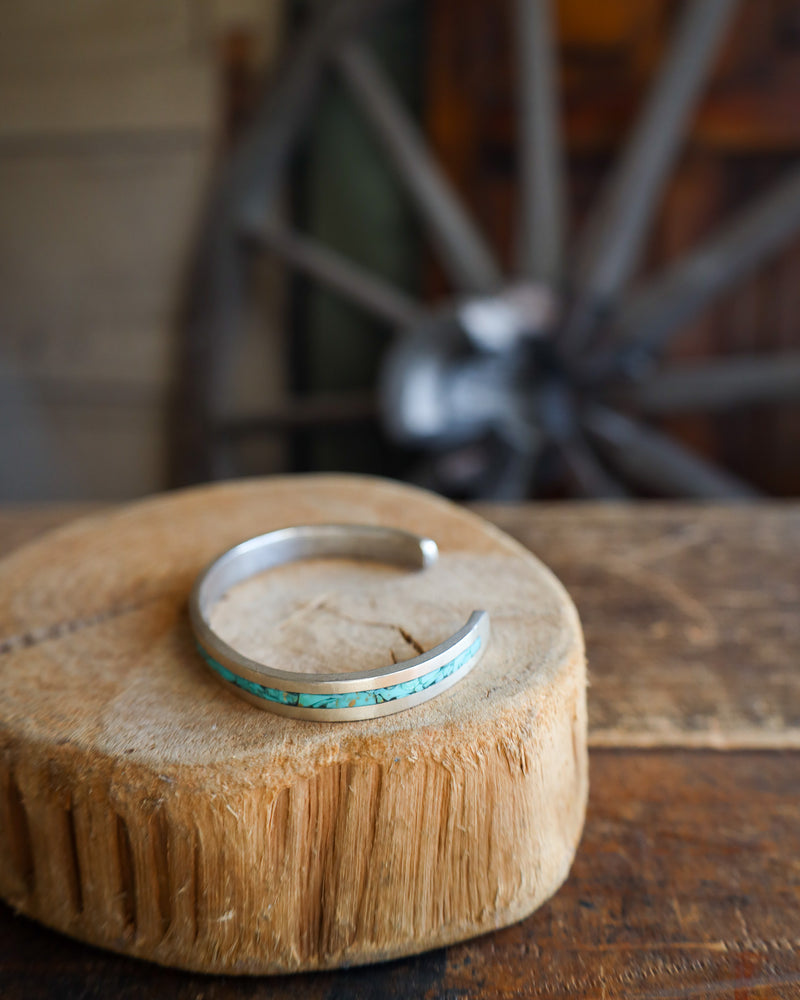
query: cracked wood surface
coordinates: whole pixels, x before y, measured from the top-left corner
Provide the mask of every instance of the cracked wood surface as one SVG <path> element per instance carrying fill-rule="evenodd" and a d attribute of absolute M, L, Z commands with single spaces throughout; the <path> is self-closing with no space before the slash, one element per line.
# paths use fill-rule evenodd
<path fill-rule="evenodd" d="M 555 897 L 527 919 L 507 929 L 417 957 L 348 971 L 261 980 L 213 979 L 156 968 L 79 945 L 0 908 L 0 981 L 9 1000 L 82 996 L 246 998 L 446 998 L 500 1000 L 523 997 L 663 998 L 668 997 L 782 998 L 800 994 L 800 759 L 796 750 L 800 698 L 800 615 L 800 506 L 764 505 L 731 508 L 651 505 L 482 507 L 480 512 L 528 545 L 561 577 L 578 604 L 586 634 L 590 667 L 591 787 L 585 832 L 569 879 Z M 9 549 L 76 511 L 0 512 L 0 551 Z M 715 752 L 717 746 L 774 748 Z"/>
<path fill-rule="evenodd" d="M 578 607 L 587 643 L 591 690 L 588 706 L 591 746 L 763 748 L 800 748 L 800 504 L 777 503 L 729 507 L 677 504 L 482 505 L 477 511 L 532 550 L 563 582 Z M 88 506 L 0 511 L 0 554 L 93 507 Z"/>
<path fill-rule="evenodd" d="M 79 939 L 167 965 L 204 972 L 252 974 L 304 971 L 382 961 L 470 938 L 525 917 L 554 894 L 567 876 L 581 832 L 587 796 L 586 681 L 582 632 L 573 604 L 554 576 L 522 546 L 473 514 L 410 486 L 363 477 L 312 476 L 240 481 L 169 494 L 88 518 L 14 552 L 0 562 L 0 894 L 18 910 Z M 286 671 L 327 673 L 376 668 L 432 648 L 457 631 L 475 608 L 490 614 L 493 633 L 477 669 L 444 694 L 397 715 L 342 724 L 314 724 L 260 711 L 227 691 L 203 665 L 189 628 L 186 603 L 195 576 L 219 552 L 248 537 L 291 523 L 389 524 L 437 539 L 440 558 L 423 572 L 349 559 L 306 560 L 277 567 L 233 587 L 211 612 L 221 636 L 246 654 Z"/>

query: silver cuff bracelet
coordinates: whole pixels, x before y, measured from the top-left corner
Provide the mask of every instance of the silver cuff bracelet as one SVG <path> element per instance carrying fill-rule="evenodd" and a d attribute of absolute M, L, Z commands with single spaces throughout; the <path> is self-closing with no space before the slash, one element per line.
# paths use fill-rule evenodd
<path fill-rule="evenodd" d="M 346 524 L 297 526 L 281 529 L 249 539 L 226 551 L 201 572 L 194 585 L 189 604 L 191 624 L 205 662 L 230 690 L 258 707 L 297 718 L 319 721 L 343 721 L 372 718 L 398 712 L 429 700 L 455 684 L 475 666 L 489 642 L 489 617 L 486 611 L 473 611 L 464 626 L 442 643 L 414 658 L 372 670 L 348 673 L 306 674 L 274 669 L 237 652 L 211 628 L 209 618 L 212 607 L 232 586 L 258 573 L 297 559 L 333 557 L 361 559 L 420 569 L 433 565 L 439 556 L 435 541 L 393 528 Z"/>

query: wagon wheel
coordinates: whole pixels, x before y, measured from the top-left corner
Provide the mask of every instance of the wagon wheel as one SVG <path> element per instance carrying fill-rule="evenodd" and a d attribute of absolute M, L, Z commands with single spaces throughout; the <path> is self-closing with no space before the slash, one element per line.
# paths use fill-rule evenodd
<path fill-rule="evenodd" d="M 800 229 L 800 169 L 795 169 L 682 259 L 631 288 L 631 280 L 665 185 L 736 0 L 686 0 L 674 30 L 674 37 L 629 137 L 573 247 L 566 249 L 565 159 L 560 136 L 551 4 L 546 0 L 516 0 L 520 218 L 515 276 L 505 276 L 361 36 L 378 0 L 323 0 L 224 173 L 209 215 L 194 274 L 185 338 L 176 455 L 186 479 L 227 475 L 226 455 L 232 442 L 255 431 L 354 420 L 370 412 L 369 402 L 350 397 L 297 399 L 285 410 L 253 421 L 225 420 L 222 393 L 232 339 L 246 299 L 248 264 L 257 253 L 270 252 L 382 320 L 396 335 L 387 357 L 379 400 L 387 430 L 400 440 L 429 448 L 446 474 L 448 456 L 490 436 L 502 461 L 476 480 L 476 495 L 514 498 L 534 490 L 544 456 L 558 456 L 577 495 L 612 498 L 638 491 L 672 496 L 733 498 L 755 495 L 751 487 L 647 424 L 648 417 L 800 398 L 800 351 L 776 357 L 745 357 L 659 371 L 658 363 L 674 336 L 713 300 L 780 250 Z M 281 222 L 276 199 L 293 146 L 327 74 L 338 73 L 388 156 L 457 293 L 454 300 L 432 309 Z"/>

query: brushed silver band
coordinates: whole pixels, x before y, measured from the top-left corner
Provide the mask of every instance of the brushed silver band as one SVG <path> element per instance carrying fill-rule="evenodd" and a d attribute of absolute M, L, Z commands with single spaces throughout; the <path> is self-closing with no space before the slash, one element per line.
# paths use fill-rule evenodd
<path fill-rule="evenodd" d="M 463 627 L 442 643 L 417 657 L 387 666 L 363 672 L 310 674 L 279 670 L 242 655 L 222 639 L 210 626 L 210 610 L 232 586 L 258 573 L 297 559 L 326 557 L 355 558 L 420 569 L 430 566 L 439 558 L 435 541 L 394 528 L 346 524 L 297 526 L 277 530 L 249 539 L 226 551 L 198 575 L 189 601 L 190 621 L 204 661 L 231 691 L 258 707 L 275 713 L 316 721 L 343 721 L 378 717 L 407 709 L 436 696 L 465 676 L 480 659 L 490 638 L 488 613 L 474 610 Z"/>

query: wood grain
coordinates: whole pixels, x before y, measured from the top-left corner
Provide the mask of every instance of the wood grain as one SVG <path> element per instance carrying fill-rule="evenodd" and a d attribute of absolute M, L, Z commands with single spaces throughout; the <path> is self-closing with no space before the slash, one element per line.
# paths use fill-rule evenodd
<path fill-rule="evenodd" d="M 564 582 L 578 606 L 586 636 L 590 673 L 590 740 L 593 746 L 761 748 L 800 747 L 800 689 L 797 679 L 800 645 L 800 509 L 797 504 L 722 507 L 679 504 L 480 507 L 481 512 L 537 554 Z"/>
<path fill-rule="evenodd" d="M 0 891 L 17 909 L 81 939 L 167 964 L 204 971 L 246 973 L 293 971 L 379 961 L 470 937 L 520 919 L 552 895 L 568 872 L 581 831 L 587 789 L 585 671 L 582 638 L 574 608 L 556 579 L 522 547 L 470 513 L 411 487 L 362 477 L 316 476 L 243 481 L 167 495 L 77 523 L 7 556 L 0 572 Z M 417 644 L 430 649 L 455 631 L 475 607 L 489 611 L 493 635 L 479 668 L 449 692 L 406 713 L 343 725 L 310 724 L 258 711 L 224 690 L 200 664 L 186 619 L 186 599 L 195 575 L 215 554 L 244 538 L 285 524 L 348 521 L 393 525 L 437 538 L 441 559 L 423 574 L 385 573 L 367 563 L 327 560 L 273 569 L 268 611 L 255 631 L 238 625 L 245 648 L 285 668 L 337 671 L 342 656 L 366 666 L 409 657 Z M 246 619 L 261 581 L 235 588 L 227 601 Z M 228 608 L 225 628 L 237 628 Z"/>
<path fill-rule="evenodd" d="M 199 146 L 200 137 L 209 134 L 214 124 L 214 82 L 212 66 L 202 60 L 178 59 L 173 56 L 162 63 L 149 66 L 147 74 L 137 64 L 132 67 L 117 63 L 109 74 L 108 65 L 79 70 L 41 71 L 35 76 L 27 70 L 17 75 L 0 75 L 0 95 L 4 108 L 0 139 L 4 143 L 43 138 L 67 137 L 71 140 L 141 133 L 192 135 Z"/>
<path fill-rule="evenodd" d="M 194 40 L 197 0 L 140 0 L 136 4 L 106 0 L 75 0 L 66 6 L 57 0 L 37 0 L 37 4 L 6 4 L 3 11 L 3 32 L 0 41 L 0 55 L 4 70 L 22 68 L 39 72 L 58 66 L 97 64 L 108 67 L 123 61 L 151 59 L 184 52 Z"/>
<path fill-rule="evenodd" d="M 0 322 L 3 332 L 0 402 L 0 465 L 15 471 L 0 481 L 0 496 L 9 501 L 34 496 L 67 499 L 90 495 L 114 500 L 159 487 L 165 470 L 164 425 L 178 281 L 209 167 L 208 149 L 199 130 L 176 141 L 99 143 L 90 149 L 36 146 L 0 158 L 0 254 L 5 262 L 0 278 Z M 112 88 L 104 89 L 113 115 Z"/>
<path fill-rule="evenodd" d="M 15 473 L 0 478 L 0 500 L 67 499 L 84 496 L 121 499 L 161 489 L 168 478 L 164 440 L 178 310 L 191 251 L 208 193 L 212 163 L 220 153 L 226 89 L 221 55 L 231 37 L 244 39 L 260 72 L 275 59 L 283 4 L 261 0 L 36 0 L 31 4 L 3 3 L 0 35 L 0 467 Z M 272 321 L 280 313 L 280 297 L 269 290 L 267 304 L 253 311 L 258 320 L 259 352 L 241 351 L 247 380 L 232 372 L 236 401 L 275 395 L 274 382 L 282 380 L 277 320 L 265 336 L 265 315 Z M 242 448 L 241 469 L 283 467 L 275 445 Z M 262 279 L 251 289 L 251 302 L 266 303 Z"/>
<path fill-rule="evenodd" d="M 25 505 L 6 505 L 0 508 L 0 559 L 18 547 L 50 530 L 57 528 L 81 517 L 98 512 L 104 508 L 101 504 L 86 501 L 70 504 L 66 503 Z"/>
<path fill-rule="evenodd" d="M 78 945 L 0 907 L 0 962 L 5 1000 L 42 1000 L 79 996 L 88 1000 L 123 995 L 130 1000 L 171 998 L 215 1000 L 344 1000 L 518 1000 L 523 997 L 659 1000 L 666 998 L 717 997 L 734 1000 L 795 997 L 800 991 L 800 868 L 799 754 L 756 752 L 594 750 L 592 754 L 592 782 L 585 834 L 570 877 L 555 898 L 530 918 L 503 931 L 423 956 L 349 971 L 259 980 L 238 980 L 181 974 Z"/>
<path fill-rule="evenodd" d="M 780 749 L 800 746 L 800 690 L 796 678 L 800 647 L 800 504 L 777 503 L 743 507 L 726 507 L 680 504 L 570 504 L 480 505 L 476 510 L 529 548 L 559 576 L 577 604 L 586 638 L 591 682 L 589 705 L 590 745 L 614 747 L 658 746 Z M 78 505 L 0 510 L 0 554 L 50 528 L 95 507 Z"/>
<path fill-rule="evenodd" d="M 646 728 L 650 705 L 663 705 L 660 688 L 673 689 L 669 669 L 658 670 L 658 657 L 692 649 L 667 600 L 656 602 L 655 617 L 672 623 L 663 640 L 654 642 L 649 696 L 638 683 L 636 699 L 623 699 L 605 738 L 620 740 L 618 746 L 591 750 L 592 781 L 585 832 L 570 876 L 558 894 L 530 918 L 505 930 L 457 946 L 377 966 L 308 976 L 247 980 L 181 974 L 80 945 L 0 907 L 0 991 L 7 1000 L 93 1000 L 121 994 L 131 999 L 290 1000 L 402 1000 L 517 1000 L 522 997 L 658 1000 L 693 997 L 757 1000 L 800 996 L 800 839 L 800 753 L 795 751 L 629 748 L 629 734 Z M 599 706 L 614 707 L 609 691 L 618 657 L 628 664 L 626 648 L 634 627 L 625 610 L 639 605 L 635 586 L 614 571 L 597 578 L 597 565 L 617 554 L 635 562 L 659 554 L 658 569 L 716 609 L 729 607 L 728 582 L 761 595 L 754 613 L 740 597 L 732 602 L 752 625 L 767 620 L 769 643 L 749 642 L 749 656 L 730 660 L 709 650 L 717 677 L 736 691 L 737 707 L 721 716 L 719 732 L 738 725 L 747 712 L 746 691 L 757 687 L 789 724 L 800 694 L 797 683 L 772 691 L 776 664 L 800 661 L 796 629 L 800 567 L 797 504 L 734 508 L 647 505 L 614 507 L 587 504 L 573 507 L 527 506 L 483 508 L 499 524 L 529 544 L 559 572 L 580 604 L 593 672 L 589 709 L 597 726 Z M 75 514 L 76 510 L 0 511 L 0 552 Z M 704 559 L 684 543 L 699 532 L 731 554 Z M 670 738 L 679 742 L 685 729 L 671 699 Z M 620 632 L 608 627 L 611 610 L 627 617 Z M 775 607 L 772 618 L 761 618 L 770 595 Z M 770 727 L 767 738 L 781 745 L 781 730 Z M 718 560 L 728 565 L 731 576 L 714 567 Z M 713 737 L 688 731 L 692 741 Z"/>

